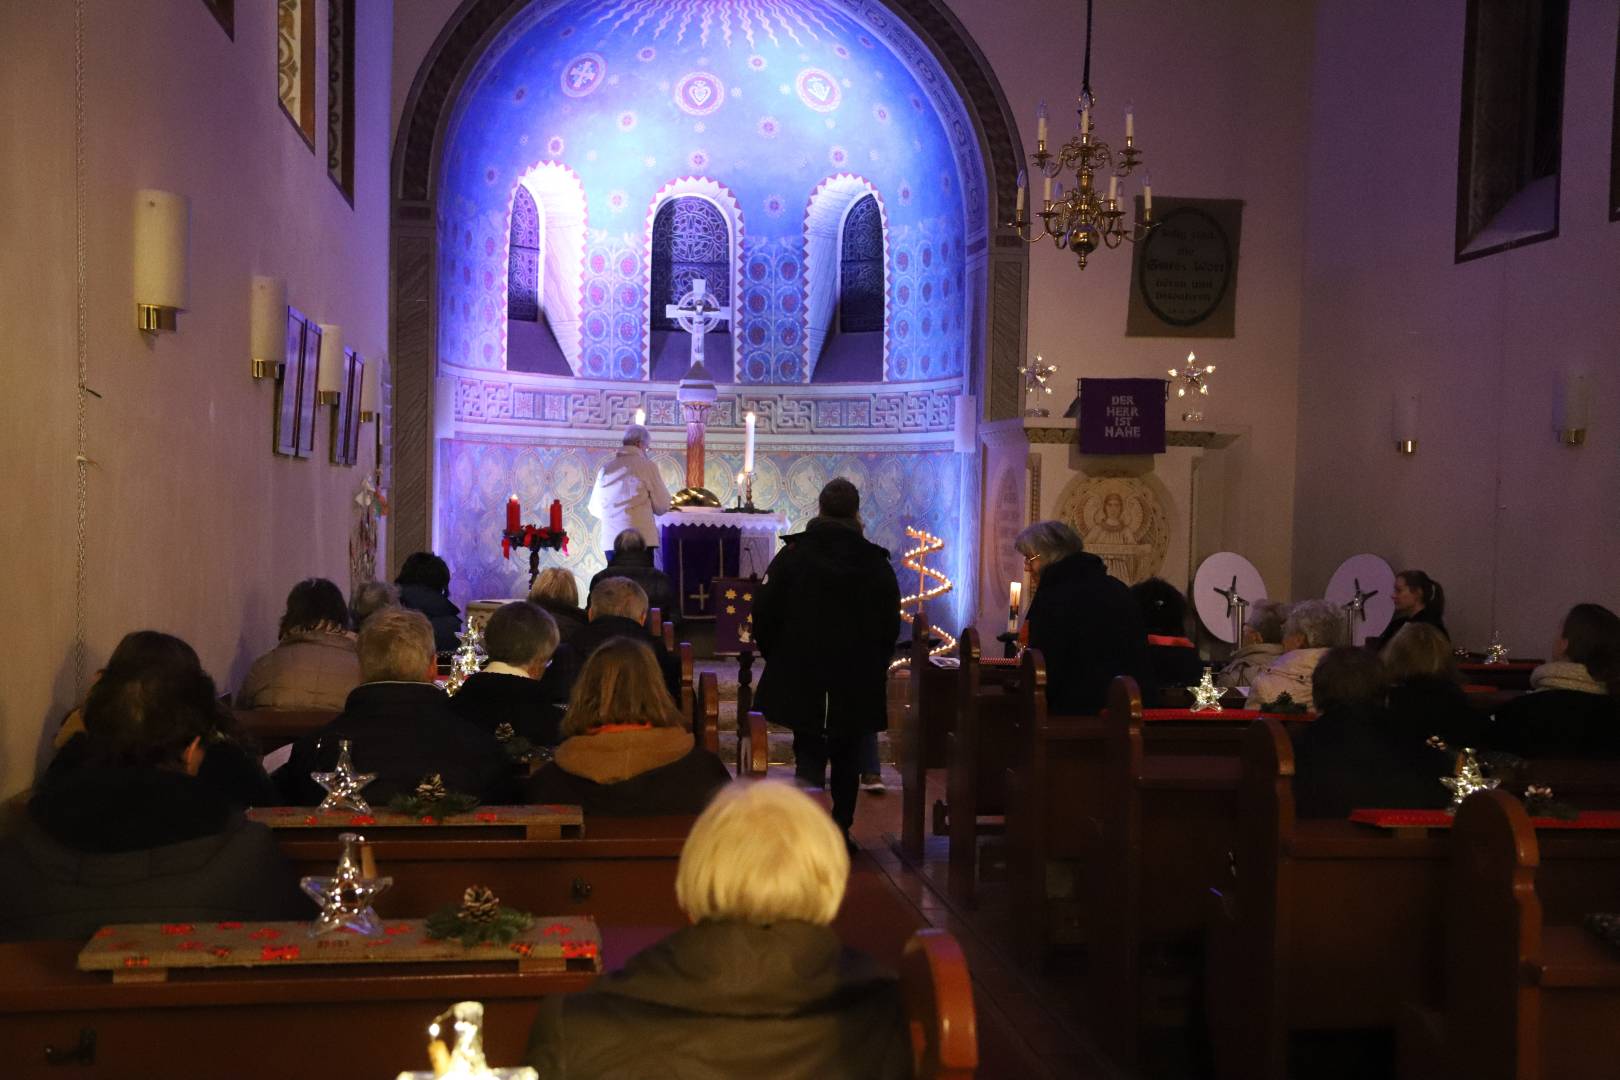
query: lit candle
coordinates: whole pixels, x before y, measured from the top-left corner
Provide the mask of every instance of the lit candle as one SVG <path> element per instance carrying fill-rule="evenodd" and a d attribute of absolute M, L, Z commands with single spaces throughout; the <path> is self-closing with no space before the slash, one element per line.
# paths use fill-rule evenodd
<path fill-rule="evenodd" d="M 506 508 L 506 531 L 511 532 L 516 531 L 521 528 L 521 508 L 517 497 L 514 492 L 509 498 Z"/>
<path fill-rule="evenodd" d="M 645 425 L 646 419 L 646 409 L 639 407 L 634 412 L 634 423 L 639 426 Z"/>
<path fill-rule="evenodd" d="M 1008 633 L 1016 633 L 1018 629 L 1018 620 L 1021 604 L 1021 594 L 1022 582 L 1015 580 L 1010 583 Z"/>
<path fill-rule="evenodd" d="M 1017 181 L 1016 202 L 1015 218 L 1021 219 L 1025 204 L 1027 180 L 1027 175 L 1024 170 L 1020 170 Z"/>
<path fill-rule="evenodd" d="M 1134 138 L 1134 117 L 1133 106 L 1127 102 L 1125 117 L 1125 135 L 1128 143 Z"/>
<path fill-rule="evenodd" d="M 736 475 L 736 486 L 739 491 L 742 489 L 745 483 L 745 472 L 738 472 Z"/>
<path fill-rule="evenodd" d="M 1039 143 L 1045 143 L 1048 133 L 1048 107 L 1044 100 L 1038 105 L 1037 116 L 1037 139 Z"/>
<path fill-rule="evenodd" d="M 751 410 L 745 414 L 745 443 L 743 471 L 750 474 L 754 469 L 756 418 L 756 414 Z"/>
<path fill-rule="evenodd" d="M 549 522 L 551 531 L 556 532 L 561 532 L 563 528 L 563 516 L 562 507 L 560 500 L 554 499 L 550 506 Z"/>

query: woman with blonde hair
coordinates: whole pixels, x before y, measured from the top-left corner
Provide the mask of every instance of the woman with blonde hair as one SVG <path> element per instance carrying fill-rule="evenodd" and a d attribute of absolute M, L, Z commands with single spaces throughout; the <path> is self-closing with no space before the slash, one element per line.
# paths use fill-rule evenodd
<path fill-rule="evenodd" d="M 527 599 L 548 612 L 557 623 L 563 642 L 569 641 L 574 634 L 585 627 L 587 620 L 586 614 L 579 606 L 579 593 L 576 579 L 573 573 L 565 568 L 552 566 L 542 570 L 531 587 Z"/>
<path fill-rule="evenodd" d="M 1485 716 L 1473 708 L 1464 691 L 1450 641 L 1440 629 L 1426 622 L 1411 621 L 1402 626 L 1379 652 L 1388 680 L 1388 707 L 1397 724 L 1417 733 L 1421 739 L 1436 734 L 1449 744 L 1459 746 L 1479 746 Z"/>
<path fill-rule="evenodd" d="M 844 948 L 830 925 L 842 902 L 851 866 L 842 835 L 827 813 L 806 795 L 785 783 L 738 781 L 720 791 L 695 824 L 682 851 L 676 882 L 676 900 L 693 923 L 637 955 L 581 993 L 547 996 L 530 1035 L 529 1062 L 545 1077 L 584 1078 L 668 1075 L 674 1062 L 681 1077 L 896 1078 L 911 1076 L 910 1048 L 896 976 L 860 953 Z"/>
<path fill-rule="evenodd" d="M 668 691 L 652 651 L 643 642 L 617 636 L 602 644 L 585 662 L 573 686 L 568 710 L 561 724 L 562 741 L 550 762 L 529 781 L 527 802 L 580 805 L 586 814 L 614 816 L 699 813 L 715 790 L 730 780 L 730 774 L 715 755 L 694 745 L 693 736 Z"/>

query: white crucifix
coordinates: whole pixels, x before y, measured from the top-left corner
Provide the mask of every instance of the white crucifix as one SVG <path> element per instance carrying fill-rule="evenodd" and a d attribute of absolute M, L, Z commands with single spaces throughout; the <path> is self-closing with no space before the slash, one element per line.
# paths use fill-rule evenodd
<path fill-rule="evenodd" d="M 720 306 L 714 296 L 706 291 L 706 281 L 702 278 L 694 278 L 689 289 L 677 303 L 666 305 L 665 315 L 676 322 L 680 328 L 691 335 L 691 366 L 703 370 L 705 335 L 723 322 L 729 321 L 731 314 L 729 307 Z"/>

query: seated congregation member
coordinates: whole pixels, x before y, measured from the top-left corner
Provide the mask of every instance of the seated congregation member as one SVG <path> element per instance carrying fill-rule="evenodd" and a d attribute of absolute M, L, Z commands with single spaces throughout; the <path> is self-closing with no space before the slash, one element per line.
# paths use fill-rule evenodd
<path fill-rule="evenodd" d="M 288 594 L 285 611 L 280 621 L 278 646 L 254 661 L 237 696 L 236 707 L 243 709 L 308 710 L 341 710 L 349 692 L 361 681 L 354 636 L 349 630 L 349 610 L 338 587 L 327 579 L 313 578 L 298 583 Z"/>
<path fill-rule="evenodd" d="M 1399 630 L 1380 653 L 1388 683 L 1388 707 L 1401 723 L 1439 737 L 1449 745 L 1459 747 L 1479 745 L 1484 726 L 1483 717 L 1470 703 L 1464 689 L 1450 642 L 1435 626 L 1419 622 L 1410 622 Z"/>
<path fill-rule="evenodd" d="M 573 573 L 561 567 L 548 567 L 542 570 L 531 587 L 527 600 L 546 610 L 556 621 L 562 641 L 571 642 L 576 634 L 584 628 L 587 622 L 586 612 L 580 608 L 577 583 Z"/>
<path fill-rule="evenodd" d="M 357 630 L 370 615 L 381 609 L 399 605 L 399 591 L 397 587 L 388 583 L 374 580 L 361 583 L 354 591 L 350 604 L 350 625 Z"/>
<path fill-rule="evenodd" d="M 1206 664 L 1186 633 L 1186 601 L 1180 590 L 1161 578 L 1151 577 L 1129 587 L 1141 613 L 1147 632 L 1148 682 L 1141 687 L 1145 704 L 1151 707 L 1162 703 L 1164 691 L 1181 689 L 1198 684 Z"/>
<path fill-rule="evenodd" d="M 1439 781 L 1453 772 L 1455 755 L 1427 745 L 1427 729 L 1396 716 L 1383 706 L 1387 680 L 1379 657 L 1363 648 L 1341 646 L 1327 650 L 1311 673 L 1317 718 L 1304 728 L 1296 755 L 1294 787 L 1297 814 L 1302 817 L 1344 817 L 1357 808 L 1442 808 L 1450 804 L 1451 794 Z"/>
<path fill-rule="evenodd" d="M 649 608 L 659 608 L 665 621 L 679 621 L 680 605 L 670 578 L 653 564 L 653 550 L 648 547 L 640 532 L 632 527 L 617 533 L 607 567 L 592 577 L 589 593 L 593 594 L 599 583 L 610 577 L 623 577 L 634 581 L 641 586 L 648 599 Z"/>
<path fill-rule="evenodd" d="M 650 648 L 664 679 L 665 686 L 672 698 L 679 699 L 681 671 L 679 659 L 666 650 L 661 639 L 654 637 L 645 625 L 649 607 L 646 593 L 630 578 L 615 577 L 602 580 L 592 591 L 589 602 L 587 626 L 570 642 L 576 665 L 583 665 L 603 643 L 615 637 L 625 637 L 644 643 Z"/>
<path fill-rule="evenodd" d="M 1445 602 L 1444 590 L 1439 583 L 1420 570 L 1404 570 L 1397 573 L 1393 591 L 1394 617 L 1381 634 L 1368 643 L 1381 651 L 1406 624 L 1413 622 L 1423 623 L 1436 627 L 1449 641 L 1449 634 L 1443 621 Z"/>
<path fill-rule="evenodd" d="M 697 820 L 683 848 L 677 873 L 676 898 L 692 924 L 639 953 L 580 993 L 545 997 L 530 1035 L 528 1061 L 545 1080 L 678 1075 L 689 1077 L 770 1077 L 774 1080 L 819 1080 L 832 1077 L 895 1080 L 911 1075 L 911 1054 L 902 998 L 896 976 L 868 957 L 842 946 L 830 925 L 841 904 L 849 876 L 849 860 L 837 828 L 809 797 L 781 782 L 737 782 L 722 790 Z"/>
<path fill-rule="evenodd" d="M 85 708 L 86 733 L 76 738 L 77 760 L 73 767 L 49 769 L 34 792 L 21 827 L 0 842 L 0 939 L 86 938 L 102 925 L 117 922 L 166 922 L 308 918 L 310 909 L 267 827 L 245 821 L 240 805 L 200 778 L 217 724 L 215 683 L 196 665 L 112 663 L 90 692 Z"/>
<path fill-rule="evenodd" d="M 1487 738 L 1492 747 L 1526 757 L 1620 757 L 1620 641 L 1620 617 L 1601 605 L 1585 603 L 1574 606 L 1565 617 L 1551 660 L 1537 667 L 1531 674 L 1532 690 L 1498 709 L 1492 734 Z"/>
<path fill-rule="evenodd" d="M 1302 601 L 1292 606 L 1285 621 L 1283 636 L 1283 653 L 1269 666 L 1254 676 L 1248 697 L 1248 707 L 1254 708 L 1274 704 L 1286 692 L 1295 705 L 1308 709 L 1313 707 L 1312 673 L 1329 648 L 1346 644 L 1346 626 L 1344 612 L 1330 601 L 1317 599 Z"/>
<path fill-rule="evenodd" d="M 460 644 L 458 637 L 462 626 L 459 608 L 449 600 L 450 570 L 442 558 L 432 552 L 417 552 L 407 557 L 396 579 L 400 606 L 420 612 L 428 618 L 433 629 L 435 652 L 452 653 Z"/>
<path fill-rule="evenodd" d="M 556 623 L 548 613 L 527 601 L 515 601 L 498 608 L 489 618 L 484 628 L 484 646 L 489 659 L 484 669 L 470 676 L 450 699 L 450 708 L 465 720 L 493 733 L 500 724 L 510 724 L 515 734 L 541 746 L 555 746 L 560 740 L 558 725 L 568 701 L 568 674 L 550 665 L 560 642 Z"/>
<path fill-rule="evenodd" d="M 652 652 L 644 642 L 616 637 L 604 643 L 586 661 L 576 681 L 560 730 L 564 737 L 550 761 L 527 782 L 526 802 L 582 806 L 586 815 L 624 816 L 698 813 L 731 776 L 716 755 L 694 745 L 693 736 L 664 685 Z"/>
<path fill-rule="evenodd" d="M 376 612 L 359 631 L 358 646 L 363 683 L 350 693 L 343 711 L 331 724 L 295 743 L 289 762 L 275 774 L 290 804 L 315 806 L 326 794 L 310 777 L 311 772 L 331 772 L 337 760 L 340 740 L 351 740 L 351 758 L 356 771 L 378 775 L 361 793 L 374 806 L 385 806 L 394 795 L 409 795 L 426 775 L 439 774 L 447 791 L 476 797 L 487 803 L 510 802 L 516 788 L 510 761 L 494 736 L 455 714 L 443 690 L 433 684 L 436 664 L 431 626 L 421 613 L 400 608 Z"/>
<path fill-rule="evenodd" d="M 1237 649 L 1215 678 L 1216 685 L 1223 687 L 1247 688 L 1255 675 L 1276 660 L 1282 653 L 1282 633 L 1288 605 L 1273 600 L 1261 600 L 1251 603 Z"/>
<path fill-rule="evenodd" d="M 1028 611 L 1029 646 L 1043 651 L 1048 675 L 1048 704 L 1058 714 L 1097 714 L 1105 706 L 1109 682 L 1117 675 L 1129 675 L 1141 685 L 1148 680 L 1147 633 L 1138 607 L 1125 584 L 1107 574 L 1101 559 L 1083 550 L 1083 542 L 1070 526 L 1060 521 L 1048 520 L 1031 524 L 1018 534 L 1014 545 L 1034 579 L 1035 592 Z"/>
<path fill-rule="evenodd" d="M 279 800 L 276 790 L 262 765 L 256 746 L 238 728 L 234 714 L 217 700 L 212 701 L 209 726 L 204 736 L 205 755 L 197 778 L 200 784 L 225 801 L 238 807 L 275 805 Z M 182 639 L 156 631 L 144 630 L 127 633 L 112 653 L 105 668 L 95 674 L 95 684 L 105 678 L 125 679 L 145 675 L 175 682 L 207 676 L 194 649 Z M 63 733 L 73 732 L 59 743 L 59 751 L 48 766 L 47 776 L 74 770 L 86 761 L 91 747 L 84 711 L 76 711 L 63 726 Z"/>

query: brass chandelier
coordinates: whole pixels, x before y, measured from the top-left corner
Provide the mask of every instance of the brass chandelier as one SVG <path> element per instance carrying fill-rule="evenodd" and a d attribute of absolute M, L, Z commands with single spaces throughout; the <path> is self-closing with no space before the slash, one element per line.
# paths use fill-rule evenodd
<path fill-rule="evenodd" d="M 1038 230 L 1025 214 L 1027 179 L 1026 171 L 1019 172 L 1015 218 L 1009 225 L 1025 243 L 1035 244 L 1050 236 L 1058 248 L 1073 251 L 1083 272 L 1091 253 L 1100 245 L 1110 249 L 1141 239 L 1153 228 L 1151 179 L 1144 170 L 1141 216 L 1131 224 L 1124 223 L 1121 181 L 1142 164 L 1142 154 L 1135 144 L 1134 115 L 1130 105 L 1126 105 L 1124 146 L 1117 152 L 1095 137 L 1092 115 L 1095 102 L 1089 81 L 1092 34 L 1092 0 L 1087 0 L 1086 33 L 1082 90 L 1078 103 L 1079 125 L 1077 134 L 1053 152 L 1048 150 L 1048 112 L 1044 100 L 1037 111 L 1037 150 L 1029 159 L 1042 177 L 1042 209 L 1037 212 L 1042 222 Z M 1097 172 L 1109 170 L 1106 197 L 1098 191 L 1095 180 Z M 1072 187 L 1067 188 L 1060 178 L 1066 172 L 1072 175 Z"/>

